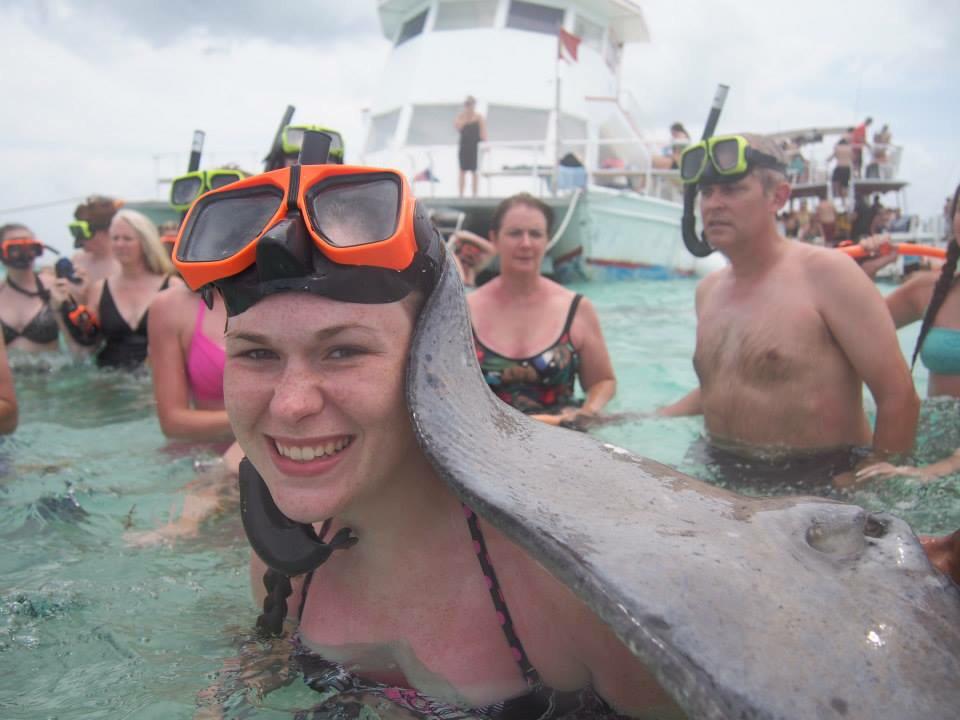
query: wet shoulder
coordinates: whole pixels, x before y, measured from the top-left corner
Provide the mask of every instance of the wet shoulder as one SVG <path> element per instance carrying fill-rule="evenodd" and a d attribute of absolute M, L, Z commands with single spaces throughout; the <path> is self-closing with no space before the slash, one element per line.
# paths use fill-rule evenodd
<path fill-rule="evenodd" d="M 180 329 L 188 326 L 192 329 L 197 310 L 198 296 L 182 285 L 173 285 L 157 293 L 150 303 L 148 321 L 151 329 Z"/>
<path fill-rule="evenodd" d="M 794 241 L 791 241 L 788 258 L 791 264 L 803 270 L 808 279 L 815 282 L 822 278 L 825 272 L 828 276 L 835 275 L 861 276 L 866 280 L 866 276 L 854 259 L 845 253 L 832 248 L 827 248 Z"/>

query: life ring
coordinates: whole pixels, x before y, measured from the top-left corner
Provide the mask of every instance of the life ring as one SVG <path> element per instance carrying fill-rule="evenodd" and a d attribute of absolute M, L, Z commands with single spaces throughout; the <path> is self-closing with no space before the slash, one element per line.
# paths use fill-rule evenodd
<path fill-rule="evenodd" d="M 880 255 L 885 255 L 892 251 L 903 256 L 919 256 L 944 260 L 946 256 L 946 248 L 908 243 L 891 243 L 880 249 Z M 867 249 L 860 245 L 852 244 L 836 248 L 854 258 L 864 258 L 869 256 Z"/>

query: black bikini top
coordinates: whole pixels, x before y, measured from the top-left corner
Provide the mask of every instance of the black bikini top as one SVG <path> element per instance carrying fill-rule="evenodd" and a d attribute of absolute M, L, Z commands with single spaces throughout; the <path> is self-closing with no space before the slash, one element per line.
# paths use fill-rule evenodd
<path fill-rule="evenodd" d="M 9 346 L 17 338 L 22 337 L 35 343 L 42 344 L 47 344 L 58 341 L 59 335 L 59 329 L 55 315 L 49 304 L 49 292 L 42 284 L 39 278 L 35 273 L 36 291 L 32 292 L 19 287 L 8 278 L 6 281 L 9 287 L 17 292 L 32 297 L 39 297 L 44 303 L 43 307 L 20 331 L 0 320 L 0 324 L 2 328 L 4 343 Z"/>

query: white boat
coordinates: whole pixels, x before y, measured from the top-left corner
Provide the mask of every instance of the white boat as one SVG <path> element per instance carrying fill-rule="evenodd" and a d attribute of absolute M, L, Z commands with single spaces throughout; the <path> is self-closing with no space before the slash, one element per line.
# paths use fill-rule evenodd
<path fill-rule="evenodd" d="M 382 33 L 394 44 L 382 76 L 376 98 L 366 113 L 366 134 L 362 163 L 398 168 L 406 172 L 442 230 L 465 228 L 486 236 L 493 210 L 503 198 L 523 190 L 540 197 L 554 209 L 556 219 L 544 270 L 563 280 L 704 274 L 724 263 L 718 255 L 699 260 L 686 251 L 681 238 L 682 193 L 675 170 L 655 170 L 653 159 L 666 143 L 648 139 L 639 129 L 634 100 L 618 86 L 623 44 L 650 40 L 641 7 L 627 0 L 378 0 Z M 458 134 L 453 124 L 467 94 L 477 97 L 477 110 L 486 117 L 488 140 L 480 144 L 477 197 L 458 197 Z M 580 39 L 575 58 L 558 62 L 560 28 Z M 572 152 L 583 167 L 561 167 L 558 161 Z"/>
<path fill-rule="evenodd" d="M 831 181 L 831 168 L 828 160 L 837 142 L 849 132 L 849 126 L 826 126 L 787 130 L 769 134 L 773 139 L 793 145 L 788 154 L 798 154 L 802 160 L 788 169 L 788 177 L 791 183 L 791 207 L 795 208 L 803 201 L 815 203 L 826 197 L 838 207 L 838 213 L 849 217 L 859 209 L 868 210 L 873 201 L 881 202 L 884 208 L 898 211 L 899 219 L 886 229 L 892 242 L 939 246 L 943 246 L 944 230 L 942 218 L 922 220 L 919 216 L 910 214 L 907 193 L 908 181 L 901 177 L 900 168 L 904 151 L 903 146 L 894 144 L 861 148 L 863 155 L 862 174 L 853 173 L 845 197 L 835 197 Z M 900 255 L 896 262 L 881 269 L 877 274 L 877 278 L 900 280 L 919 262 L 917 257 Z"/>

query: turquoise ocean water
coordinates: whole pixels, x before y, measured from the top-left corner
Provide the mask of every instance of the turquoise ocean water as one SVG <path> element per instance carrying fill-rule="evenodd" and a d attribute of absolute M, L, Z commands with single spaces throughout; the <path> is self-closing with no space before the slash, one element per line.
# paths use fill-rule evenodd
<path fill-rule="evenodd" d="M 168 547 L 141 549 L 126 546 L 124 529 L 147 530 L 166 521 L 180 506 L 178 490 L 195 477 L 194 460 L 212 457 L 210 450 L 165 444 L 153 411 L 152 391 L 147 377 L 109 373 L 67 363 L 41 371 L 27 358 L 14 357 L 22 424 L 14 436 L 0 440 L 0 656 L 0 718 L 191 718 L 197 692 L 210 685 L 225 659 L 235 654 L 237 638 L 248 637 L 257 611 L 250 601 L 245 542 L 235 513 L 210 521 L 199 538 Z M 694 345 L 693 281 L 649 281 L 580 287 L 597 305 L 620 383 L 611 411 L 646 411 L 680 397 L 696 383 L 690 360 Z M 960 527 L 960 481 L 954 476 L 924 486 L 903 478 L 880 482 L 853 495 L 852 500 L 874 509 L 889 509 L 907 519 L 920 533 L 948 532 Z M 687 448 L 703 431 L 700 418 L 642 418 L 597 430 L 596 436 L 697 475 L 704 471 L 685 460 Z M 957 402 L 924 403 L 919 455 L 925 462 L 939 458 L 960 445 Z M 317 696 L 298 682 L 236 711 L 236 717 L 290 717 L 290 708 L 309 707 Z M 900 332 L 905 353 L 912 349 L 917 327 Z M 920 367 L 914 373 L 921 396 L 925 394 L 926 372 Z"/>

